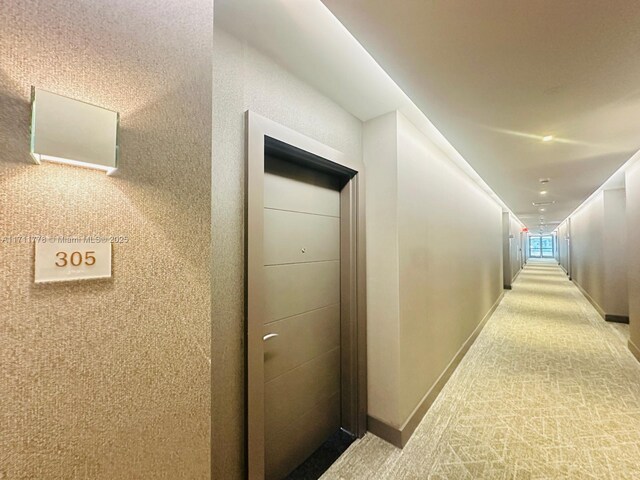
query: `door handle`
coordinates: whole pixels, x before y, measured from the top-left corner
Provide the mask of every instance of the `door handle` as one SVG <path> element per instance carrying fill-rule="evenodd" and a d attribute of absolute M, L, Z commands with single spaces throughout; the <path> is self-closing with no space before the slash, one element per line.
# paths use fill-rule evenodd
<path fill-rule="evenodd" d="M 270 339 L 278 336 L 279 335 L 275 333 L 271 333 L 263 336 L 263 340 L 266 341 Z"/>

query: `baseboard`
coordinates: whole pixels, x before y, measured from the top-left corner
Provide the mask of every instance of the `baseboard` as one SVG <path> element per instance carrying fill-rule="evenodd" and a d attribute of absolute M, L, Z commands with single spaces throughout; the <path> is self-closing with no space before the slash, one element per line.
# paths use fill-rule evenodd
<path fill-rule="evenodd" d="M 628 324 L 630 323 L 629 318 L 629 316 L 619 315 L 605 314 L 605 320 L 609 322 Z"/>
<path fill-rule="evenodd" d="M 572 280 L 572 281 L 583 295 L 591 304 L 596 310 L 604 320 L 606 315 L 604 311 L 596 301 L 590 296 L 586 290 L 584 290 L 578 282 L 574 280 Z"/>
<path fill-rule="evenodd" d="M 628 340 L 628 348 L 637 360 L 640 361 L 640 349 L 630 340 Z"/>
<path fill-rule="evenodd" d="M 415 431 L 419 424 L 457 367 L 484 327 L 491 316 L 495 311 L 505 295 L 502 291 L 499 297 L 475 329 L 455 355 L 443 372 L 431 388 L 422 399 L 402 427 L 398 428 L 390 425 L 381 420 L 368 415 L 368 431 L 399 448 L 403 448 L 407 443 Z"/>
<path fill-rule="evenodd" d="M 599 304 L 580 286 L 580 284 L 572 280 L 577 287 L 583 295 L 591 304 L 596 310 L 603 319 L 609 322 L 621 323 L 625 324 L 629 324 L 629 316 L 609 314 L 606 314 Z"/>
<path fill-rule="evenodd" d="M 512 279 L 511 283 L 513 284 L 516 280 L 522 271 L 522 268 L 520 268 Z"/>
<path fill-rule="evenodd" d="M 367 416 L 367 429 L 369 432 L 399 448 L 403 448 L 404 445 L 402 441 L 402 431 L 395 427 L 391 426 L 384 422 L 372 416 Z"/>

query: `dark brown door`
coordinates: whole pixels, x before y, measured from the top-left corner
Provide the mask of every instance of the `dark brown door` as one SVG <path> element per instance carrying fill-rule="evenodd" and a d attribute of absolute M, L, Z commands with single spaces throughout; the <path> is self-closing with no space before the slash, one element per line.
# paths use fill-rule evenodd
<path fill-rule="evenodd" d="M 265 161 L 264 202 L 264 347 L 265 451 L 266 479 L 275 480 L 283 478 L 313 453 L 341 424 L 340 279 L 340 202 L 339 181 L 329 175 L 281 160 L 267 157 Z"/>

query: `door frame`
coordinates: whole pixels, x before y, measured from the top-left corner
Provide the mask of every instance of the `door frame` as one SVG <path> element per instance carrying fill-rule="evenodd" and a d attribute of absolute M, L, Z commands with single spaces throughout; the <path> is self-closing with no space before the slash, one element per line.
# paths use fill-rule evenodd
<path fill-rule="evenodd" d="M 364 167 L 360 160 L 351 158 L 328 146 L 251 111 L 247 111 L 245 116 L 246 128 L 246 163 L 245 261 L 246 381 L 246 453 L 248 479 L 263 480 L 265 475 L 264 348 L 263 342 L 264 266 L 263 240 L 264 236 L 264 182 L 266 150 L 294 163 L 340 177 L 344 180 L 341 192 L 341 264 L 340 268 L 341 288 L 341 415 L 343 428 L 361 438 L 366 431 L 367 420 L 366 323 L 366 287 Z"/>

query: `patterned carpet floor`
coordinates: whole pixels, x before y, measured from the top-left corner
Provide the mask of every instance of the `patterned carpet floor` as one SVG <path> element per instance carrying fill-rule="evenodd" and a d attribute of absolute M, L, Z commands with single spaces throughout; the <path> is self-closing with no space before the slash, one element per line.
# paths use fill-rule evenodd
<path fill-rule="evenodd" d="M 499 306 L 403 450 L 398 449 L 371 434 L 354 443 L 325 474 L 321 479 L 439 479 L 581 479 L 640 479 L 640 365 L 627 349 L 628 326 L 605 322 L 554 262 L 529 262 Z"/>

